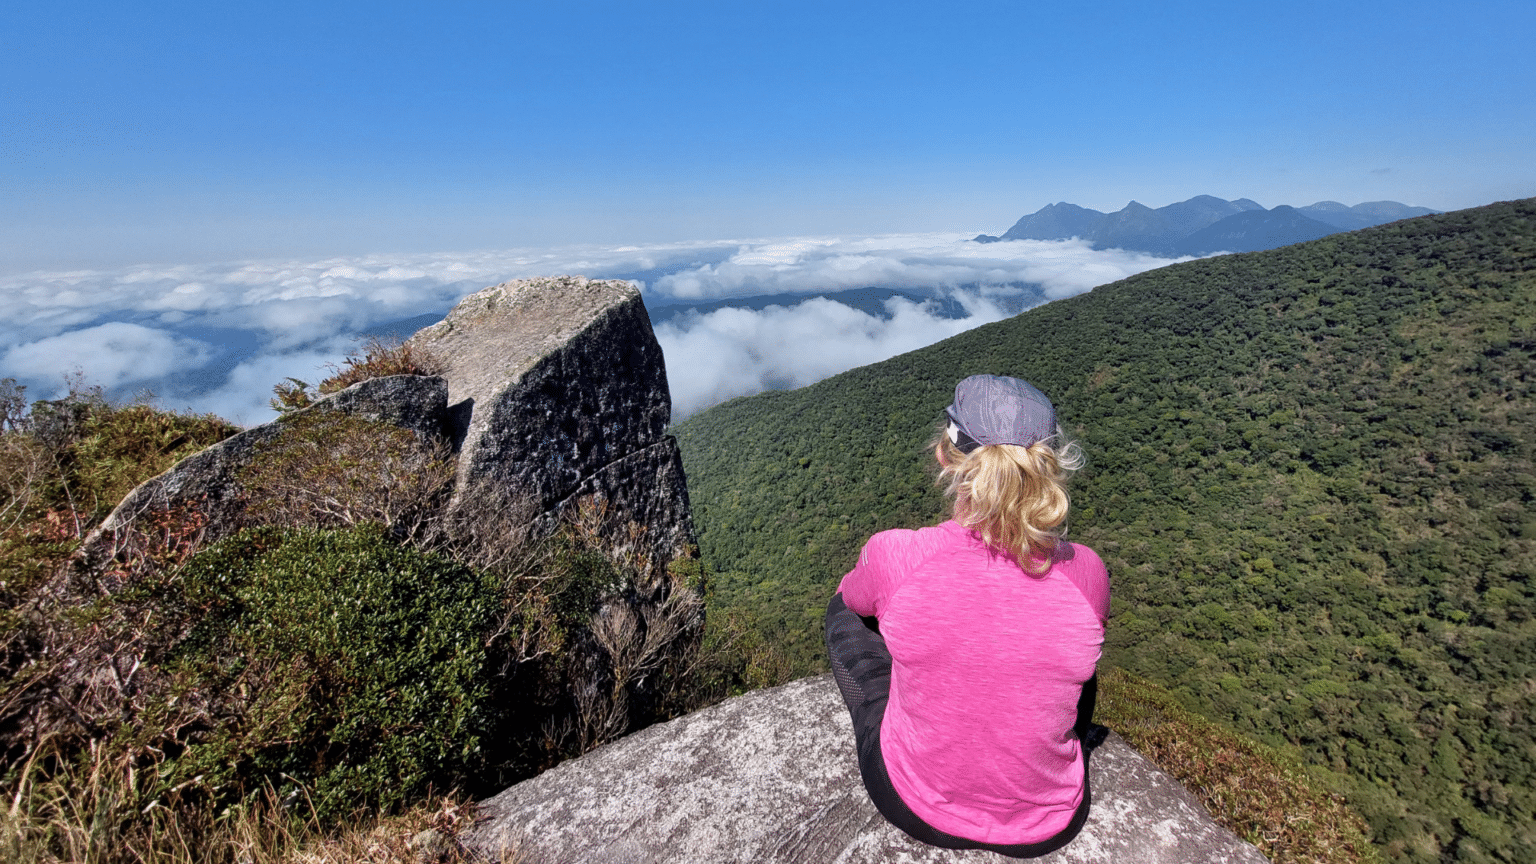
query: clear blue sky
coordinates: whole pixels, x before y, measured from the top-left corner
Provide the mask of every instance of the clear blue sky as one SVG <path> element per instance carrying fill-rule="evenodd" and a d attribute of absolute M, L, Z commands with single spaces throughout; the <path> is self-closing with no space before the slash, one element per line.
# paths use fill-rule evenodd
<path fill-rule="evenodd" d="M 1133 198 L 1154 207 L 1203 193 L 1275 204 L 1389 199 L 1447 210 L 1536 193 L 1536 5 L 1526 0 L 1350 2 L 866 2 L 365 2 L 126 3 L 10 0 L 0 21 L 0 271 L 260 257 L 927 230 L 1002 231 L 1021 215 L 1060 199 L 1111 211 Z"/>

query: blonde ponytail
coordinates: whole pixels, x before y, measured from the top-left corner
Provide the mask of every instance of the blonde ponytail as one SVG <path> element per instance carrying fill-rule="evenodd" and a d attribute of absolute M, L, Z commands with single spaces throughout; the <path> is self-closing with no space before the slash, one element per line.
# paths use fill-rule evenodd
<path fill-rule="evenodd" d="M 1065 532 L 1070 499 L 1065 483 L 1084 462 L 1081 449 L 1057 428 L 1057 435 L 1027 447 L 1005 444 L 983 445 L 965 454 L 942 429 L 935 441 L 941 467 L 938 479 L 954 502 L 954 519 L 962 525 L 976 531 L 988 546 L 1013 555 L 1025 571 L 1037 575 L 1048 571 L 1058 543 Z"/>

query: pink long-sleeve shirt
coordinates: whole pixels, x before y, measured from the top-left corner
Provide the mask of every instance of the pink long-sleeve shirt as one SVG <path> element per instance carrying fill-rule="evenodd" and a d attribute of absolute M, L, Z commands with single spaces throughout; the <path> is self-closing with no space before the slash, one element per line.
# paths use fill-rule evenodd
<path fill-rule="evenodd" d="M 882 752 L 894 789 L 917 816 L 946 833 L 986 843 L 1004 845 L 1040 842 L 1057 834 L 1071 821 L 1084 793 L 1084 756 L 1072 730 L 1082 686 L 1096 671 L 1109 610 L 1109 580 L 1103 563 L 1092 550 L 1077 544 L 1061 543 L 1051 569 L 1039 577 L 1025 573 L 1012 557 L 991 551 L 976 533 L 952 521 L 920 530 L 890 530 L 872 536 L 839 587 L 848 608 L 860 615 L 876 616 L 892 657 L 890 696 L 881 728 Z"/>

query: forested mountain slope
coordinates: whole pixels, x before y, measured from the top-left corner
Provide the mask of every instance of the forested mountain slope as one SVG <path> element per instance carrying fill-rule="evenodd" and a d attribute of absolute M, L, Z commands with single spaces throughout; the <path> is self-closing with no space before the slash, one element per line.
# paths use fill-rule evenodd
<path fill-rule="evenodd" d="M 1075 487 L 1072 538 L 1097 548 L 1110 566 L 1115 592 L 1108 661 L 1173 687 L 1201 711 L 1260 737 L 1295 744 L 1338 777 L 1389 853 L 1409 861 L 1536 861 L 1536 759 L 1532 715 L 1536 713 L 1536 432 L 1536 199 L 1399 222 L 1276 250 L 1196 261 L 1151 271 L 800 390 L 762 394 L 719 405 L 677 425 L 705 562 L 718 571 L 715 604 L 750 614 L 809 669 L 822 662 L 818 619 L 827 598 L 871 531 L 932 523 L 941 513 L 925 447 L 959 378 L 981 372 L 1021 376 L 1045 389 L 1091 458 Z"/>

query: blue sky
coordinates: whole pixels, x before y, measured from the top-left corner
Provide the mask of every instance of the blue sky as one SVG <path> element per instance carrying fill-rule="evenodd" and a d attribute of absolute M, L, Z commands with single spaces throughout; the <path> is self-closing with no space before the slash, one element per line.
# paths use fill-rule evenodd
<path fill-rule="evenodd" d="M 1388 199 L 1447 210 L 1536 193 L 1536 5 L 1527 2 L 1051 3 L 759 2 L 129 3 L 11 0 L 0 30 L 0 273 L 156 262 L 800 235 L 923 231 L 1000 232 L 1020 216 L 1059 199 L 1110 211 L 1133 199 L 1155 207 L 1203 193 L 1275 204 Z"/>
<path fill-rule="evenodd" d="M 678 416 L 736 395 L 803 384 L 928 343 L 1028 307 L 1171 262 L 1074 241 L 968 244 L 1058 200 L 1112 212 L 1133 199 L 1154 208 L 1202 194 L 1274 205 L 1389 200 L 1446 211 L 1536 193 L 1536 4 L 1525 2 L 1092 2 L 587 2 L 92 2 L 9 0 L 0 22 L 0 376 L 21 380 L 33 398 L 57 396 L 72 371 L 120 396 L 152 389 L 167 407 L 214 411 L 246 424 L 266 420 L 271 386 L 289 375 L 315 382 L 363 333 L 444 313 L 462 295 L 509 278 L 566 273 L 639 280 L 649 303 L 780 293 L 807 299 L 757 311 L 724 309 L 675 318 L 659 328 Z M 863 286 L 931 292 L 932 301 L 894 298 L 880 315 L 812 297 Z"/>

